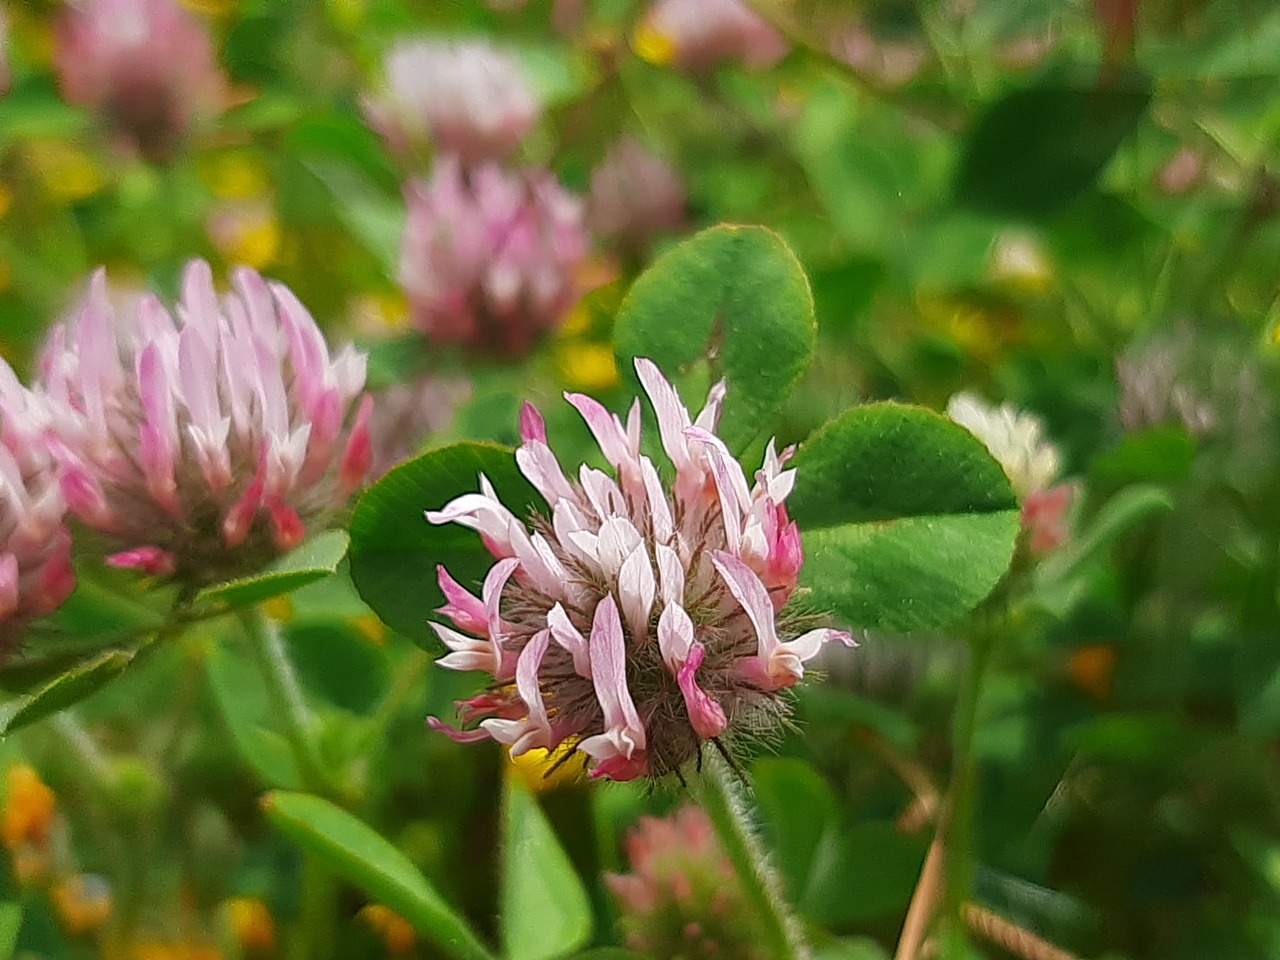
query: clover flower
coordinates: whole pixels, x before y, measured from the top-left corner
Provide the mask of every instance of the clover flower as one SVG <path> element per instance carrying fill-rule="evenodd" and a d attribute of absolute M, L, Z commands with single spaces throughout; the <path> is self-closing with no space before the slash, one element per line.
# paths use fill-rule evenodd
<path fill-rule="evenodd" d="M 686 194 L 679 175 L 664 159 L 650 152 L 640 142 L 624 137 L 612 146 L 601 164 L 592 172 L 590 184 L 588 223 L 596 234 L 618 238 L 630 246 L 643 248 L 657 236 L 678 226 L 685 217 Z"/>
<path fill-rule="evenodd" d="M 826 628 L 803 630 L 804 622 L 787 609 L 803 559 L 799 532 L 784 508 L 796 474 L 783 468 L 792 451 L 777 454 L 771 442 L 752 485 L 715 430 L 725 392 L 723 382 L 713 387 L 702 413 L 694 420 L 653 362 L 639 358 L 635 368 L 657 416 L 661 443 L 674 469 L 674 481 L 666 485 L 653 461 L 641 452 L 640 405 L 637 399 L 624 423 L 587 395 L 565 394 L 592 431 L 615 475 L 585 465 L 567 476 L 549 445 L 541 415 L 529 404 L 522 411 L 517 465 L 551 508 L 524 521 L 501 503 L 486 477 L 479 477 L 481 492 L 464 495 L 425 515 L 432 524 L 455 523 L 476 530 L 495 559 L 478 597 L 439 567 L 439 584 L 448 602 L 439 612 L 454 623 L 432 625 L 450 653 L 438 662 L 450 669 L 489 671 L 495 682 L 486 693 L 458 704 L 465 722 L 479 720 L 478 728 L 461 732 L 432 717 L 428 723 L 465 743 L 489 738 L 510 746 L 513 757 L 533 748 L 583 753 L 593 761 L 593 776 L 623 780 L 672 772 L 701 754 L 703 741 L 741 733 L 769 734 L 787 708 L 783 692 L 803 677 L 806 663 L 830 640 L 852 643 L 849 634 Z"/>
<path fill-rule="evenodd" d="M 70 319 L 54 328 L 42 354 L 40 391 L 51 406 L 50 445 L 61 471 L 61 488 L 71 511 L 88 526 L 109 536 L 121 547 L 107 562 L 198 584 L 251 572 L 302 541 L 308 525 L 340 507 L 362 482 L 371 460 L 368 424 L 373 402 L 362 395 L 366 358 L 348 347 L 332 357 L 312 317 L 288 289 L 244 268 L 233 274 L 235 292 L 218 301 L 208 264 L 193 260 L 185 270 L 175 319 L 156 296 L 142 295 L 130 310 L 112 307 L 103 270 L 95 273 L 84 301 Z"/>
<path fill-rule="evenodd" d="M 541 109 L 516 58 L 485 43 L 412 39 L 396 43 L 385 57 L 382 93 L 364 97 L 363 108 L 369 123 L 396 152 L 408 154 L 429 138 L 437 149 L 457 155 L 466 163 L 502 158 L 511 153 L 537 120 Z"/>
<path fill-rule="evenodd" d="M 1067 483 L 1051 486 L 1061 470 L 1057 447 L 1041 438 L 1043 426 L 1038 417 L 1007 404 L 994 408 L 973 393 L 963 392 L 952 396 L 946 410 L 950 419 L 973 434 L 1000 464 L 1022 504 L 1021 523 L 1028 536 L 1028 549 L 1034 554 L 1046 553 L 1060 545 L 1068 537 L 1067 517 L 1073 498 L 1073 487 Z"/>
<path fill-rule="evenodd" d="M 407 187 L 408 214 L 401 251 L 400 281 L 409 302 L 412 319 L 428 338 L 503 353 L 527 351 L 539 335 L 555 326 L 578 298 L 575 271 L 589 247 L 582 201 L 565 191 L 549 171 L 510 176 L 492 163 L 465 169 L 455 156 L 439 160 L 429 182 L 416 180 Z"/>
<path fill-rule="evenodd" d="M 746 896 L 705 812 L 689 803 L 667 818 L 642 817 L 625 841 L 632 874 L 607 874 L 605 880 L 619 907 L 619 923 L 626 945 L 658 960 L 674 960 L 678 958 L 731 957 L 740 960 L 764 960 L 766 953 Z"/>
<path fill-rule="evenodd" d="M 200 113 L 214 108 L 223 91 L 224 80 L 218 69 L 209 36 L 203 25 L 172 0 L 86 0 L 68 8 L 57 24 L 56 65 L 65 98 L 101 111 L 115 128 L 129 136 L 143 156 L 154 161 L 168 158 Z"/>
<path fill-rule="evenodd" d="M 752 67 L 768 67 L 780 60 L 788 51 L 787 43 L 772 26 L 741 0 L 660 0 L 650 9 L 644 29 L 651 39 L 661 40 L 655 45 L 668 54 L 660 59 L 671 59 L 680 67 L 694 71 L 708 69 L 723 60 L 740 60 Z"/>
<path fill-rule="evenodd" d="M 41 435 L 48 417 L 39 399 L 22 387 L 10 367 L 0 360 L 0 657 L 16 650 L 26 626 L 31 619 L 51 613 L 65 601 L 74 588 L 75 578 L 71 563 L 71 537 L 64 524 L 65 506 L 59 487 L 54 464 Z"/>

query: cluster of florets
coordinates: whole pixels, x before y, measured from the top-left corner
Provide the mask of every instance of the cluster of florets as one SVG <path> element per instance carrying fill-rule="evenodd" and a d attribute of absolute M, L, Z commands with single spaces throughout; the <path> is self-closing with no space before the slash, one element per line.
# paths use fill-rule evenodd
<path fill-rule="evenodd" d="M 786 55 L 789 48 L 779 32 L 742 0 L 658 0 L 649 12 L 644 28 L 660 50 L 658 59 L 670 59 L 680 67 L 691 70 L 705 70 L 724 60 L 739 60 L 751 67 L 769 67 Z"/>
<path fill-rule="evenodd" d="M 612 145 L 601 164 L 591 173 L 588 222 L 597 235 L 614 238 L 634 251 L 642 251 L 657 237 L 678 227 L 684 219 L 687 197 L 681 178 L 666 160 L 650 151 L 634 138 L 623 138 Z"/>
<path fill-rule="evenodd" d="M 141 154 L 151 160 L 167 159 L 201 113 L 215 111 L 226 84 L 219 70 L 210 38 L 203 24 L 172 0 L 87 0 L 69 7 L 57 24 L 56 64 L 66 99 L 99 110 L 117 132 L 131 140 Z"/>
<path fill-rule="evenodd" d="M 407 154 L 428 143 L 469 163 L 502 158 L 511 153 L 539 118 L 540 108 L 515 58 L 483 42 L 453 42 L 413 38 L 394 44 L 384 60 L 384 78 L 379 93 L 367 96 L 362 103 L 369 122 L 397 153 Z"/>
<path fill-rule="evenodd" d="M 806 663 L 830 640 L 853 643 L 848 634 L 827 628 L 803 630 L 801 619 L 788 611 L 803 559 L 801 540 L 783 504 L 794 484 L 795 471 L 783 469 L 791 451 L 778 454 L 771 443 L 753 485 L 715 431 L 725 387 L 714 386 L 702 413 L 694 420 L 654 363 L 641 359 L 635 368 L 656 414 L 662 445 L 674 468 L 674 483 L 665 484 L 652 460 L 641 452 L 639 401 L 624 423 L 589 396 L 566 394 L 593 433 L 615 476 L 585 465 L 566 476 L 548 443 L 542 418 L 531 405 L 523 410 L 517 464 L 551 509 L 526 521 L 502 504 L 486 477 L 480 476 L 481 492 L 465 495 L 425 515 L 431 523 L 456 523 L 476 530 L 495 559 L 478 597 L 439 568 L 439 584 L 448 602 L 440 611 L 454 625 L 432 624 L 450 653 L 438 662 L 446 668 L 489 671 L 495 680 L 488 692 L 459 704 L 463 720 L 479 726 L 461 732 L 432 717 L 431 724 L 462 742 L 491 739 L 510 746 L 513 757 L 536 747 L 589 756 L 595 775 L 621 780 L 673 772 L 700 755 L 704 742 L 737 733 L 770 733 L 787 707 L 783 692 L 803 677 Z"/>
<path fill-rule="evenodd" d="M 198 584 L 249 572 L 301 542 L 309 523 L 340 507 L 362 483 L 371 457 L 367 425 L 372 401 L 362 397 L 366 359 L 348 347 L 333 359 L 312 317 L 288 289 L 243 269 L 234 274 L 235 292 L 218 300 L 208 264 L 194 260 L 186 269 L 176 317 L 149 293 L 127 306 L 112 305 L 103 271 L 95 274 L 85 299 L 69 320 L 53 329 L 41 357 L 35 392 L 47 417 L 46 444 L 58 466 L 61 491 L 71 512 L 86 525 L 106 535 L 121 548 L 109 562 Z"/>
<path fill-rule="evenodd" d="M 606 875 L 606 882 L 619 907 L 619 925 L 627 946 L 654 958 L 733 958 L 737 960 L 765 960 L 767 953 L 752 908 L 705 812 L 693 805 L 686 805 L 667 818 L 643 817 L 626 838 L 626 852 L 632 873 Z"/>
<path fill-rule="evenodd" d="M 947 406 L 947 416 L 978 438 L 1002 467 L 1022 505 L 1021 522 L 1027 537 L 1027 549 L 1033 554 L 1042 554 L 1058 548 L 1070 534 L 1068 523 L 1074 488 L 1070 483 L 1054 483 L 1060 473 L 1060 459 L 1056 446 L 1042 439 L 1044 431 L 1041 421 L 1034 415 L 1005 404 L 998 407 L 990 406 L 975 394 L 964 392 L 952 397 Z"/>
<path fill-rule="evenodd" d="M 587 253 L 588 239 L 583 223 L 583 201 L 567 192 L 548 171 L 510 173 L 493 163 L 465 167 L 455 156 L 440 157 L 430 180 L 413 180 L 405 190 L 408 212 L 401 252 L 400 277 L 415 324 L 433 341 L 462 344 L 491 352 L 512 354 L 526 352 L 540 335 L 555 326 L 578 298 L 575 270 Z"/>

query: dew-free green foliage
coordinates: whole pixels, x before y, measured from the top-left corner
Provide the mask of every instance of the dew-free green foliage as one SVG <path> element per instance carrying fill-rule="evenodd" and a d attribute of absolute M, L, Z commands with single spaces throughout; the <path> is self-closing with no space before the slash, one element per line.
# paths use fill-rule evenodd
<path fill-rule="evenodd" d="M 362 597 L 389 626 L 416 642 L 432 646 L 437 642 L 427 625 L 431 612 L 445 602 L 437 581 L 436 565 L 444 564 L 457 581 L 475 591 L 493 560 L 476 534 L 455 524 L 431 525 L 424 517 L 424 510 L 437 510 L 460 494 L 480 491 L 479 475 L 483 473 L 493 484 L 505 504 L 518 516 L 539 504 L 541 498 L 517 470 L 512 450 L 490 444 L 460 443 L 431 451 L 396 467 L 363 495 L 351 520 L 351 576 Z"/>
<path fill-rule="evenodd" d="M 447 956 L 461 960 L 492 960 L 493 956 L 452 908 L 395 847 L 355 817 L 319 797 L 301 793 L 275 792 L 265 795 L 262 806 L 271 822 L 309 853 L 408 920 L 419 934 L 433 942 Z"/>
<path fill-rule="evenodd" d="M 728 392 L 718 432 L 732 448 L 740 448 L 760 433 L 769 416 L 775 414 L 810 361 L 815 337 L 812 296 L 800 263 L 781 238 L 764 228 L 723 226 L 704 231 L 662 256 L 635 282 L 622 305 L 617 318 L 616 341 L 620 363 L 627 372 L 634 357 L 649 357 L 671 378 L 695 371 L 726 380 Z"/>
<path fill-rule="evenodd" d="M 107 650 L 65 670 L 36 690 L 4 705 L 0 710 L 0 736 L 9 734 L 67 708 L 96 693 L 120 675 L 133 659 L 132 652 L 120 650 Z"/>
<path fill-rule="evenodd" d="M 508 777 L 504 788 L 503 823 L 502 923 L 505 960 L 550 960 L 567 955 L 588 941 L 592 932 L 592 920 L 589 902 L 581 881 L 530 791 L 518 777 Z"/>
<path fill-rule="evenodd" d="M 207 587 L 197 595 L 197 602 L 222 605 L 229 609 L 255 604 L 279 595 L 289 593 L 317 580 L 332 575 L 347 553 L 349 539 L 344 531 L 332 530 L 313 537 L 257 574 Z"/>
<path fill-rule="evenodd" d="M 855 626 L 903 631 L 937 628 L 954 622 L 981 601 L 1004 575 L 1011 559 L 1019 527 L 1017 503 L 1001 467 L 970 433 L 927 410 L 886 403 L 854 408 L 816 433 L 796 455 L 797 488 L 788 506 L 803 532 L 807 561 L 802 575 L 817 607 L 832 609 Z"/>

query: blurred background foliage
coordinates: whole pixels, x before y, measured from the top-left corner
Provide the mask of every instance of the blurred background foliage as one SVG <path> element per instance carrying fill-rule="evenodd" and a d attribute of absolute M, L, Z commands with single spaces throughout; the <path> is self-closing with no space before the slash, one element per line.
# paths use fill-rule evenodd
<path fill-rule="evenodd" d="M 206 256 L 220 273 L 244 263 L 289 284 L 336 341 L 350 337 L 371 351 L 373 386 L 386 387 L 428 371 L 470 384 L 426 444 L 461 438 L 514 441 L 518 401 L 568 388 L 621 397 L 611 338 L 612 315 L 648 256 L 600 242 L 578 276 L 584 295 L 557 332 L 522 359 L 471 355 L 415 337 L 397 277 L 405 181 L 431 161 L 393 155 L 364 123 L 359 104 L 391 42 L 406 35 L 485 36 L 515 51 L 545 109 L 519 155 L 580 193 L 615 139 L 631 135 L 670 160 L 688 187 L 687 229 L 723 221 L 770 225 L 794 248 L 813 284 L 821 346 L 776 429 L 788 443 L 860 399 L 900 398 L 938 407 L 964 386 L 1038 412 L 1080 488 L 1074 540 L 1043 563 L 978 705 L 973 956 L 1012 955 L 982 910 L 1079 956 L 1251 959 L 1280 955 L 1280 477 L 1275 416 L 1280 305 L 1280 9 L 1265 0 L 1013 0 L 751 0 L 790 40 L 790 53 L 769 69 L 680 70 L 634 0 L 565 3 L 485 4 L 460 0 L 191 0 L 230 81 L 222 108 L 161 163 L 122 150 L 92 111 L 63 102 L 53 70 L 55 2 L 8 0 L 10 89 L 0 100 L 0 349 L 21 370 L 98 263 L 119 283 L 173 292 L 184 260 Z M 19 949 L 38 955 L 131 957 L 435 955 L 398 918 L 343 887 L 335 916 L 298 897 L 303 860 L 263 819 L 255 800 L 264 788 L 299 785 L 243 653 L 197 630 L 82 706 L 0 743 L 9 768 L 0 835 L 10 853 L 8 883 L 26 906 Z M 639 812 L 672 809 L 680 794 L 621 785 L 588 788 L 422 732 L 422 720 L 471 690 L 471 678 L 427 669 L 431 658 L 382 626 L 340 577 L 275 603 L 349 805 L 381 830 L 488 934 L 494 931 L 500 783 L 525 775 L 590 888 L 599 944 L 614 942 L 613 906 L 594 877 L 625 868 L 620 840 Z M 843 941 L 829 957 L 874 957 L 892 949 L 919 873 L 951 760 L 950 725 L 964 650 L 946 635 L 870 636 L 799 695 L 799 729 L 751 767 L 766 832 L 803 918 Z M 159 613 L 116 598 L 110 575 L 88 568 L 62 620 L 136 631 Z M 1134 488 L 1160 491 L 1172 506 L 1113 537 L 1101 521 Z M 585 448 L 586 435 L 550 403 L 551 430 Z M 31 678 L 0 667 L 0 684 L 20 691 Z"/>

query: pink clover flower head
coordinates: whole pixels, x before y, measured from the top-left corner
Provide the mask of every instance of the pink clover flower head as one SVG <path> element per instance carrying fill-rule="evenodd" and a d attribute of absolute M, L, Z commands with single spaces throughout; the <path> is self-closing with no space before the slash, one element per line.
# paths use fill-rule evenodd
<path fill-rule="evenodd" d="M 55 63 L 66 100 L 99 110 L 118 131 L 128 136 L 147 160 L 162 160 L 169 157 L 200 114 L 215 111 L 226 83 L 217 65 L 209 35 L 203 24 L 172 0 L 82 0 L 68 8 L 57 23 Z"/>
<path fill-rule="evenodd" d="M 647 27 L 672 44 L 674 61 L 680 67 L 696 71 L 708 69 L 724 60 L 739 60 L 753 68 L 768 68 L 787 55 L 788 47 L 782 35 L 742 0 L 658 0 L 649 12 Z"/>
<path fill-rule="evenodd" d="M 731 957 L 746 960 L 765 960 L 765 949 L 748 900 L 705 812 L 689 803 L 666 818 L 642 817 L 626 838 L 625 849 L 632 873 L 606 875 L 605 880 L 617 904 L 622 937 L 628 947 L 656 957 Z"/>
<path fill-rule="evenodd" d="M 1056 446 L 1042 438 L 1043 426 L 1038 417 L 1007 404 L 994 408 L 975 394 L 964 392 L 952 396 L 946 411 L 950 418 L 980 440 L 1003 469 L 1022 504 L 1021 523 L 1027 537 L 1027 548 L 1034 555 L 1047 553 L 1063 543 L 1069 535 L 1068 518 L 1074 495 L 1074 487 L 1069 483 L 1053 484 L 1060 472 L 1060 459 Z"/>
<path fill-rule="evenodd" d="M 725 393 L 724 384 L 713 386 L 703 411 L 694 419 L 654 363 L 639 358 L 635 368 L 657 418 L 661 443 L 675 472 L 669 484 L 641 448 L 640 401 L 623 421 L 587 395 L 565 395 L 587 422 L 612 470 L 608 473 L 585 465 L 566 474 L 548 443 L 543 418 L 529 405 L 520 419 L 524 442 L 515 454 L 518 467 L 551 508 L 525 521 L 501 503 L 488 480 L 480 476 L 480 489 L 425 513 L 431 524 L 455 523 L 476 530 L 497 561 L 477 595 L 438 571 L 448 605 L 440 612 L 454 623 L 432 625 L 449 651 L 441 667 L 491 672 L 495 682 L 483 700 L 462 703 L 464 719 L 479 719 L 478 729 L 462 733 L 433 718 L 432 725 L 464 741 L 489 738 L 510 746 L 513 756 L 535 747 L 578 751 L 590 758 L 594 776 L 623 780 L 672 772 L 699 755 L 704 741 L 745 732 L 768 733 L 786 709 L 785 690 L 804 677 L 805 665 L 829 641 L 853 642 L 843 631 L 816 627 L 786 610 L 803 560 L 800 538 L 783 505 L 796 479 L 771 443 L 753 483 L 714 432 Z"/>
<path fill-rule="evenodd" d="M 112 307 L 104 270 L 95 273 L 84 301 L 70 318 L 53 329 L 42 354 L 39 390 L 51 408 L 50 442 L 68 507 L 82 522 L 114 539 L 121 549 L 108 562 L 198 585 L 250 573 L 301 542 L 309 527 L 343 506 L 367 475 L 372 457 L 368 427 L 373 400 L 362 396 L 366 359 L 348 346 L 332 357 L 314 319 L 288 289 L 244 268 L 233 273 L 234 291 L 219 300 L 208 263 L 193 260 L 183 273 L 182 298 L 172 313 L 155 295 L 142 295 L 131 310 Z"/>
<path fill-rule="evenodd" d="M 679 226 L 684 221 L 687 198 L 683 183 L 677 172 L 662 158 L 652 153 L 636 140 L 624 137 L 612 146 L 601 164 L 591 174 L 588 221 L 593 231 L 602 236 L 615 237 L 634 247 L 643 247 L 656 237 Z"/>
<path fill-rule="evenodd" d="M 452 156 L 439 159 L 430 181 L 414 180 L 406 189 L 408 215 L 401 250 L 400 281 L 408 300 L 413 321 L 430 340 L 460 344 L 501 355 L 526 352 L 541 334 L 555 327 L 579 297 L 575 271 L 589 250 L 582 201 L 566 191 L 548 171 L 509 175 L 493 163 L 467 168 Z"/>
<path fill-rule="evenodd" d="M 364 97 L 363 108 L 368 122 L 397 153 L 408 154 L 428 140 L 440 151 L 456 154 L 467 164 L 508 156 L 537 121 L 541 108 L 517 59 L 483 41 L 457 41 L 414 39 L 396 43 L 385 57 L 381 92 Z"/>
<path fill-rule="evenodd" d="M 23 387 L 7 363 L 0 361 L 0 660 L 19 646 L 28 621 L 53 612 L 68 598 L 76 583 L 71 561 L 71 537 L 64 523 L 66 509 L 53 462 L 42 434 L 50 418 L 42 400 Z"/>

